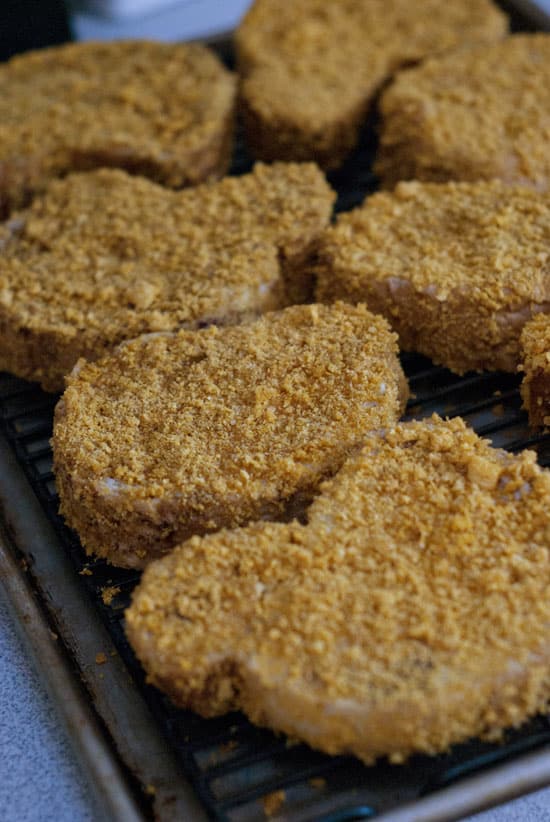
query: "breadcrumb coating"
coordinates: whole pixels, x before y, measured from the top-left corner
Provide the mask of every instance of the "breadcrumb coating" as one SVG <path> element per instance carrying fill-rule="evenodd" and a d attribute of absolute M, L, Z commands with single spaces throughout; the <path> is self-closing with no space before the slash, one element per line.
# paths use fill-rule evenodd
<path fill-rule="evenodd" d="M 113 355 L 91 365 L 82 362 L 68 381 L 68 387 L 56 409 L 53 441 L 54 465 L 63 516 L 78 532 L 86 550 L 108 558 L 113 564 L 139 568 L 191 535 L 241 525 L 255 519 L 284 519 L 302 512 L 326 477 L 333 475 L 370 430 L 396 422 L 409 393 L 397 356 L 397 341 L 384 319 L 368 312 L 365 307 L 336 304 L 332 306 L 297 306 L 269 314 L 252 324 L 146 336 L 121 346 Z"/>
<path fill-rule="evenodd" d="M 503 37 L 507 30 L 507 19 L 490 0 L 455 0 L 451 4 L 434 0 L 342 0 L 332 3 L 321 0 L 303 0 L 296 2 L 273 0 L 256 0 L 237 30 L 236 41 L 239 69 L 242 76 L 241 95 L 249 144 L 261 159 L 314 159 L 326 168 L 337 167 L 355 144 L 361 123 L 378 89 L 400 66 L 419 61 L 430 54 L 444 52 L 469 42 L 489 42 Z"/>
<path fill-rule="evenodd" d="M 549 188 L 550 156 L 548 151 L 550 94 L 550 34 L 516 34 L 500 42 L 463 50 L 427 62 L 417 68 L 400 73 L 383 95 L 380 104 L 382 123 L 379 152 L 375 168 L 385 187 L 392 187 L 398 180 L 413 179 L 436 181 L 489 179 L 498 178 L 510 183 L 526 184 L 541 189 Z"/>
<path fill-rule="evenodd" d="M 520 358 L 519 341 L 523 325 L 537 312 L 550 310 L 550 196 L 525 187 L 508 187 L 500 181 L 442 184 L 414 182 L 401 182 L 393 193 L 379 192 L 368 198 L 362 206 L 339 217 L 337 224 L 326 231 L 319 241 L 316 298 L 321 301 L 336 299 L 366 302 L 373 311 L 383 313 L 399 334 L 401 348 L 418 351 L 460 374 L 470 370 L 516 370 Z"/>
<path fill-rule="evenodd" d="M 302 276 L 312 242 L 329 223 L 334 195 L 320 170 L 312 164 L 257 165 L 252 173 L 176 192 L 120 170 L 105 169 L 52 181 L 27 211 L 18 212 L 0 228 L 0 367 L 26 378 L 40 381 L 46 390 L 61 390 L 64 378 L 81 356 L 94 360 L 121 341 L 144 333 L 196 326 L 210 322 L 230 322 L 280 307 L 308 287 L 309 277 Z"/>
<path fill-rule="evenodd" d="M 525 325 L 521 336 L 522 362 L 520 369 L 525 372 L 521 387 L 521 394 L 524 406 L 528 411 L 530 424 L 535 427 L 550 426 L 550 314 L 541 314 Z"/>
<path fill-rule="evenodd" d="M 474 735 L 495 738 L 504 727 L 519 725 L 526 717 L 544 709 L 550 696 L 550 473 L 536 465 L 534 452 L 513 455 L 491 448 L 458 418 L 445 422 L 435 417 L 427 421 L 408 423 L 368 436 L 363 450 L 349 460 L 310 507 L 308 525 L 256 523 L 246 528 L 192 539 L 148 567 L 126 613 L 126 632 L 151 681 L 167 692 L 176 703 L 210 717 L 239 707 L 256 723 L 281 730 L 331 754 L 352 753 L 369 763 L 383 754 L 398 762 L 417 751 L 433 754 Z"/>
<path fill-rule="evenodd" d="M 236 81 L 211 51 L 198 44 L 165 44 L 143 41 L 120 41 L 107 43 L 91 42 L 65 45 L 19 55 L 0 67 L 0 217 L 12 209 L 26 204 L 31 193 L 42 190 L 49 179 L 74 171 L 104 166 L 115 166 L 148 176 L 171 187 L 195 184 L 211 176 L 221 176 L 228 168 L 232 144 Z"/>

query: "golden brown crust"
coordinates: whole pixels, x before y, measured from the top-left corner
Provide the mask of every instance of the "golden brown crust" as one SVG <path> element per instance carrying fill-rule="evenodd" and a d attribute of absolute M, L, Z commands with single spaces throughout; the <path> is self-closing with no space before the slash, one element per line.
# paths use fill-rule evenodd
<path fill-rule="evenodd" d="M 328 229 L 319 241 L 316 297 L 321 301 L 336 299 L 367 303 L 372 310 L 384 314 L 398 333 L 402 349 L 419 351 L 460 374 L 470 370 L 516 370 L 519 360 L 519 340 L 522 328 L 534 313 L 550 309 L 550 277 L 548 249 L 550 242 L 550 196 L 526 188 L 508 187 L 499 181 L 437 184 L 416 182 L 400 183 L 393 193 L 379 192 L 368 198 L 361 207 L 340 216 L 336 225 Z"/>
<path fill-rule="evenodd" d="M 530 424 L 534 427 L 550 426 L 550 314 L 541 314 L 525 325 L 521 336 L 522 364 L 520 368 L 525 374 L 521 387 L 521 393 L 524 407 L 528 411 Z"/>
<path fill-rule="evenodd" d="M 383 754 L 398 762 L 415 751 L 434 753 L 476 734 L 492 737 L 545 707 L 550 696 L 550 521 L 550 474 L 537 466 L 532 451 L 515 456 L 493 449 L 458 419 L 446 422 L 434 419 L 399 425 L 380 436 L 372 433 L 360 454 L 351 458 L 311 505 L 308 525 L 257 523 L 243 529 L 190 540 L 148 567 L 126 614 L 127 633 L 152 682 L 165 689 L 177 703 L 209 716 L 240 707 L 254 721 L 296 736 L 330 753 L 352 752 L 368 763 Z"/>
<path fill-rule="evenodd" d="M 550 159 L 548 151 L 548 110 L 550 106 L 550 34 L 523 34 L 510 37 L 501 42 L 469 49 L 428 61 L 419 67 L 400 73 L 379 101 L 382 120 L 380 146 L 375 169 L 385 187 L 392 188 L 398 180 L 415 179 L 439 182 L 449 180 L 473 180 L 498 178 L 513 184 L 528 184 L 540 189 L 547 189 L 550 177 Z"/>
<path fill-rule="evenodd" d="M 236 39 L 239 68 L 242 77 L 241 96 L 248 141 L 256 155 L 264 159 L 313 159 L 326 169 L 338 166 L 356 143 L 360 125 L 378 89 L 399 66 L 420 60 L 429 54 L 444 52 L 464 43 L 493 41 L 504 36 L 507 29 L 506 18 L 490 0 L 459 0 L 444 4 L 433 0 L 411 3 L 406 0 L 342 0 L 337 3 L 314 0 L 281 3 L 274 0 L 256 0 L 238 29 Z"/>
<path fill-rule="evenodd" d="M 119 170 L 106 169 L 52 181 L 28 210 L 16 213 L 0 229 L 0 367 L 25 378 L 39 380 L 47 391 L 61 389 L 64 377 L 81 356 L 95 360 L 121 341 L 144 333 L 196 326 L 212 321 L 228 323 L 281 307 L 288 301 L 304 295 L 312 280 L 304 275 L 310 246 L 329 222 L 334 195 L 318 168 L 311 164 L 277 164 L 269 167 L 258 164 L 250 174 L 175 192 Z"/>
<path fill-rule="evenodd" d="M 70 44 L 17 56 L 0 68 L 0 217 L 13 208 L 25 205 L 31 193 L 42 190 L 49 179 L 72 171 L 108 166 L 116 166 L 177 188 L 222 175 L 228 168 L 232 138 L 236 84 L 233 76 L 208 49 L 196 44 L 170 45 L 144 41 Z"/>
<path fill-rule="evenodd" d="M 408 390 L 397 357 L 396 338 L 383 318 L 371 314 L 364 308 L 337 303 L 333 306 L 297 306 L 266 315 L 254 324 L 148 336 L 125 344 L 111 356 L 95 364 L 83 364 L 69 380 L 67 389 L 56 410 L 53 444 L 56 479 L 63 515 L 78 532 L 87 551 L 104 556 L 117 565 L 141 567 L 191 535 L 244 524 L 255 519 L 282 519 L 303 512 L 323 479 L 337 471 L 348 454 L 360 445 L 367 431 L 395 422 L 403 409 Z"/>

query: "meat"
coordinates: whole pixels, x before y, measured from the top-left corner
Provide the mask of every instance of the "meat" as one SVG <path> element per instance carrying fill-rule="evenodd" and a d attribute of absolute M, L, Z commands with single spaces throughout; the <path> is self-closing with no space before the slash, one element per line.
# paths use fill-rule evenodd
<path fill-rule="evenodd" d="M 323 480 L 337 471 L 347 456 L 360 446 L 368 431 L 393 424 L 402 412 L 408 389 L 397 357 L 396 339 L 383 318 L 372 315 L 363 307 L 336 304 L 332 306 L 294 306 L 240 326 L 146 336 L 125 344 L 102 361 L 77 367 L 56 410 L 53 443 L 55 472 L 62 513 L 71 527 L 77 530 L 86 549 L 124 567 L 142 567 L 191 535 L 241 525 L 255 519 L 288 519 L 302 514 Z"/>
<path fill-rule="evenodd" d="M 307 524 L 255 523 L 246 528 L 191 539 L 148 567 L 126 614 L 127 634 L 149 677 L 178 704 L 210 716 L 241 708 L 255 723 L 283 731 L 331 754 L 352 753 L 369 763 L 383 754 L 398 763 L 415 751 L 433 754 L 475 735 L 495 738 L 504 727 L 515 726 L 547 705 L 550 694 L 550 521 L 550 474 L 536 465 L 534 452 L 512 455 L 491 448 L 459 419 L 445 422 L 435 417 L 427 421 L 401 424 L 367 436 L 363 451 L 350 458 L 310 507 Z"/>

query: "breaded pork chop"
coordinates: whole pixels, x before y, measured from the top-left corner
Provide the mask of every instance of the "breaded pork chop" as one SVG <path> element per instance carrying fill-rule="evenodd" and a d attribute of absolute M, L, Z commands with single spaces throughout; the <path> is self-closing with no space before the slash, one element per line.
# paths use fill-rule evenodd
<path fill-rule="evenodd" d="M 234 77 L 207 48 L 193 44 L 165 44 L 142 41 L 93 42 L 65 45 L 16 56 L 0 67 L 0 216 L 5 216 L 9 210 L 26 204 L 31 193 L 42 190 L 49 179 L 77 170 L 113 166 L 144 175 L 173 188 L 196 184 L 211 176 L 221 176 L 228 168 L 233 136 L 233 120 L 236 86 Z"/>
<path fill-rule="evenodd" d="M 338 166 L 356 143 L 360 126 L 379 88 L 400 66 L 418 61 L 431 54 L 445 52 L 465 43 L 494 41 L 503 37 L 507 30 L 507 19 L 490 0 L 455 0 L 446 4 L 435 0 L 345 0 L 330 3 L 325 0 L 256 0 L 236 32 L 236 46 L 242 82 L 241 97 L 249 145 L 261 159 L 314 159 L 327 169 Z"/>
<path fill-rule="evenodd" d="M 525 718 L 544 708 L 550 695 L 550 473 L 537 466 L 532 451 L 516 456 L 492 448 L 459 420 L 405 423 L 368 437 L 363 451 L 349 460 L 310 507 L 308 525 L 263 523 L 190 540 L 148 567 L 126 614 L 127 634 L 151 681 L 167 692 L 175 702 L 209 716 L 240 708 L 256 723 L 281 730 L 331 754 L 352 753 L 369 763 L 383 754 L 398 762 L 414 752 L 435 753 L 473 735 L 496 736 L 502 728 L 519 725 Z"/>
<path fill-rule="evenodd" d="M 402 349 L 419 351 L 460 374 L 470 370 L 516 370 L 519 360 L 519 338 L 524 324 L 537 312 L 550 309 L 550 196 L 522 187 L 507 187 L 499 181 L 474 183 L 400 183 L 393 193 L 379 191 L 354 211 L 341 215 L 336 225 L 327 230 L 319 242 L 317 300 L 338 299 L 366 302 L 372 310 L 384 314 L 398 333 Z"/>
<path fill-rule="evenodd" d="M 303 293 L 310 281 L 302 275 L 311 244 L 329 222 L 334 195 L 318 168 L 312 164 L 277 164 L 270 167 L 257 165 L 251 174 L 176 192 L 118 170 L 101 170 L 53 181 L 26 211 L 18 212 L 0 228 L 0 367 L 26 378 L 40 381 L 46 390 L 58 390 L 80 356 L 94 360 L 121 341 L 149 332 L 199 326 L 210 322 L 226 323 L 281 307 Z"/>
<path fill-rule="evenodd" d="M 149 336 L 124 344 L 118 351 L 95 364 L 82 364 L 69 379 L 67 389 L 56 409 L 53 443 L 55 471 L 62 512 L 70 526 L 77 530 L 87 551 L 103 556 L 116 565 L 139 568 L 190 536 L 261 519 L 279 519 L 302 513 L 324 478 L 333 475 L 370 430 L 392 424 L 400 415 L 408 392 L 397 356 L 396 338 L 383 318 L 371 314 L 362 306 L 336 304 L 332 306 L 297 306 L 271 313 L 252 324 Z"/>
<path fill-rule="evenodd" d="M 521 337 L 522 361 L 521 369 L 524 373 L 524 377 L 521 387 L 521 394 L 524 406 L 528 410 L 530 424 L 535 427 L 546 426 L 550 427 L 550 314 L 540 314 L 531 321 L 525 325 Z"/>
<path fill-rule="evenodd" d="M 398 180 L 413 179 L 434 181 L 491 179 L 498 178 L 513 184 L 522 183 L 544 190 L 550 185 L 550 154 L 548 150 L 550 127 L 550 34 L 515 35 L 499 42 L 460 51 L 427 61 L 419 67 L 400 73 L 381 98 L 380 107 L 382 121 L 380 145 L 375 169 L 385 187 L 392 187 Z"/>

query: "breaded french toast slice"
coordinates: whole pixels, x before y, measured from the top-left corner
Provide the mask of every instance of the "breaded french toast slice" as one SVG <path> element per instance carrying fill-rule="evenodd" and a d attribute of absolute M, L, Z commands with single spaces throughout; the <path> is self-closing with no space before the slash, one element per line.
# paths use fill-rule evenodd
<path fill-rule="evenodd" d="M 117 41 L 69 44 L 18 55 L 0 67 L 0 216 L 27 204 L 31 194 L 42 190 L 50 179 L 73 171 L 112 166 L 143 175 L 174 188 L 196 184 L 212 176 L 221 176 L 228 168 L 232 146 L 236 83 L 234 75 L 226 70 L 213 52 L 198 44 L 167 44 L 143 41 Z"/>
<path fill-rule="evenodd" d="M 255 519 L 284 519 L 302 514 L 323 480 L 335 473 L 371 430 L 393 424 L 402 412 L 408 391 L 397 356 L 396 338 L 382 317 L 370 314 L 364 306 L 337 304 L 330 306 L 297 306 L 268 314 L 253 323 L 237 326 L 151 335 L 123 344 L 116 352 L 96 363 L 81 363 L 68 380 L 68 387 L 56 408 L 53 443 L 56 482 L 65 519 L 77 531 L 86 550 L 124 567 L 142 567 L 189 536 L 241 525 Z"/>
<path fill-rule="evenodd" d="M 94 360 L 124 340 L 146 333 L 217 323 L 230 323 L 277 308 L 304 296 L 312 284 L 306 265 L 311 244 L 329 223 L 334 196 L 321 171 L 312 164 L 257 165 L 252 173 L 176 192 L 114 168 L 76 174 L 52 182 L 27 210 L 18 212 L 0 227 L 0 368 L 39 382 L 49 392 L 63 388 L 63 379 L 81 356 Z"/>
<path fill-rule="evenodd" d="M 472 370 L 497 370 L 516 371 L 520 359 L 519 342 L 523 325 L 537 312 L 550 310 L 550 274 L 548 249 L 550 242 L 550 196 L 525 187 L 508 187 L 500 181 L 438 184 L 411 181 L 398 184 L 394 192 L 379 192 L 368 198 L 361 207 L 340 216 L 336 225 L 328 229 L 319 241 L 316 297 L 321 301 L 336 299 L 366 302 L 372 310 L 384 314 L 398 333 L 402 349 L 418 351 L 459 374 Z"/>
<path fill-rule="evenodd" d="M 349 459 L 308 510 L 308 524 L 255 523 L 246 528 L 193 538 L 147 568 L 126 615 L 126 632 L 152 683 L 166 691 L 175 702 L 208 717 L 241 708 L 253 722 L 284 732 L 330 754 L 351 753 L 368 763 L 383 755 L 398 763 L 414 752 L 434 754 L 475 735 L 496 739 L 501 731 L 546 708 L 550 694 L 550 473 L 536 465 L 534 452 L 513 455 L 491 448 L 460 420 L 432 420 L 402 424 L 368 436 L 363 451 Z"/>
<path fill-rule="evenodd" d="M 530 424 L 534 427 L 550 426 L 550 314 L 539 314 L 531 321 L 525 325 L 521 337 L 522 362 L 520 368 L 524 373 L 521 390 L 524 408 L 528 411 Z"/>
<path fill-rule="evenodd" d="M 236 32 L 236 47 L 241 78 L 241 101 L 249 145 L 260 159 L 314 160 L 327 169 L 338 166 L 356 143 L 360 127 L 380 87 L 401 66 L 416 62 L 431 54 L 445 52 L 467 43 L 490 42 L 505 37 L 508 18 L 489 0 L 455 0 L 451 4 L 433 0 L 341 0 L 331 3 L 324 0 L 256 0 Z"/>
<path fill-rule="evenodd" d="M 508 183 L 529 185 L 539 189 L 547 189 L 550 183 L 550 155 L 548 151 L 548 112 L 550 105 L 550 34 L 516 34 L 501 41 L 461 50 L 426 61 L 423 65 L 400 73 L 380 99 L 381 132 L 378 156 L 374 167 L 384 186 L 391 189 L 398 180 L 414 179 L 430 181 L 500 179 Z"/>

